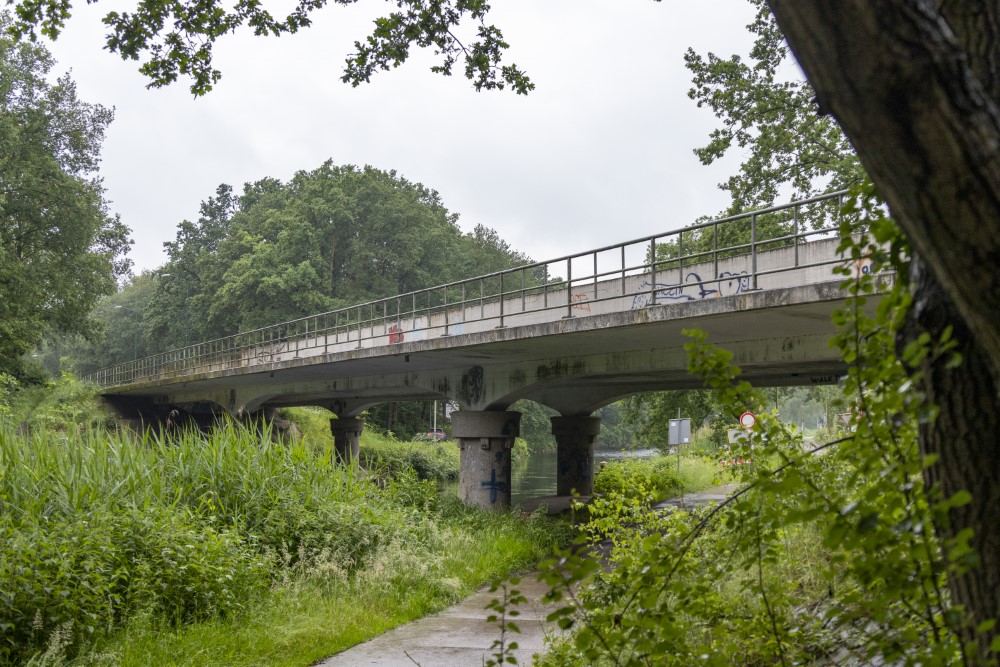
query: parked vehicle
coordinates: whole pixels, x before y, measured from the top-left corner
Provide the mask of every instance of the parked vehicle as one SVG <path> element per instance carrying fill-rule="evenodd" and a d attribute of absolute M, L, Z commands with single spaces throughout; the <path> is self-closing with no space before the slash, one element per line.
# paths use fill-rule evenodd
<path fill-rule="evenodd" d="M 425 433 L 425 437 L 429 439 L 436 440 L 443 440 L 448 438 L 447 434 L 443 428 L 438 428 L 434 429 L 430 429 Z"/>

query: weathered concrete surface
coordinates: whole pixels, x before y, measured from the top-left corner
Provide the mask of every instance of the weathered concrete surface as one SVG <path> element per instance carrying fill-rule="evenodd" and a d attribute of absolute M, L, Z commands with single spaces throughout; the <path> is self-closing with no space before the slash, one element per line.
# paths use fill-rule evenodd
<path fill-rule="evenodd" d="M 426 667 L 467 667 L 480 665 L 491 656 L 491 644 L 500 637 L 497 624 L 487 622 L 486 618 L 494 612 L 485 610 L 491 600 L 500 598 L 501 592 L 483 589 L 461 603 L 440 614 L 430 616 L 396 628 L 320 663 L 318 667 L 362 667 L 370 665 L 385 667 L 412 667 L 416 664 Z M 528 603 L 517 607 L 521 614 L 515 620 L 521 630 L 519 634 L 508 635 L 508 639 L 518 643 L 519 648 L 513 653 L 520 665 L 532 665 L 532 654 L 543 652 L 546 634 L 557 630 L 555 625 L 545 623 L 545 616 L 555 607 L 545 607 L 539 602 L 548 588 L 532 575 L 527 575 L 514 587 L 526 596 Z"/>
<path fill-rule="evenodd" d="M 463 503 L 493 511 L 503 511 L 509 509 L 511 502 L 511 454 L 515 439 L 519 434 L 520 413 L 503 411 L 489 412 L 458 411 L 451 414 L 453 437 L 458 440 L 460 451 L 459 496 Z"/>
<path fill-rule="evenodd" d="M 601 422 L 599 417 L 583 416 L 557 416 L 551 418 L 552 429 L 557 445 L 557 496 L 570 496 L 575 492 L 581 495 L 589 495 L 593 493 L 594 479 L 594 442 L 600 431 Z"/>
<path fill-rule="evenodd" d="M 330 419 L 330 426 L 334 441 L 334 448 L 335 456 L 341 461 L 347 463 L 358 458 L 360 451 L 360 436 L 363 430 L 364 422 L 361 418 L 342 417 L 338 419 Z"/>
<path fill-rule="evenodd" d="M 614 313 L 581 315 L 568 319 L 394 344 L 270 362 L 264 365 L 223 368 L 177 377 L 143 381 L 105 391 L 112 394 L 150 398 L 154 403 L 181 405 L 204 400 L 226 411 L 255 411 L 262 406 L 323 405 L 341 416 L 354 416 L 370 405 L 397 400 L 455 400 L 465 409 L 502 410 L 521 397 L 535 400 L 566 414 L 584 414 L 621 397 L 644 391 L 701 387 L 700 380 L 688 373 L 684 329 L 695 328 L 708 332 L 710 341 L 730 350 L 747 379 L 759 386 L 831 383 L 846 370 L 842 361 L 828 343 L 835 330 L 830 315 L 847 295 L 835 282 L 747 293 L 684 303 L 671 303 Z"/>

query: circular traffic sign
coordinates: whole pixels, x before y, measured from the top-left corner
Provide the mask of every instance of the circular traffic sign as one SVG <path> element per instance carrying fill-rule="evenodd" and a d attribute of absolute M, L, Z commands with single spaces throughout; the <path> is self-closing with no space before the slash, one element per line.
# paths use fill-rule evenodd
<path fill-rule="evenodd" d="M 752 429 L 756 422 L 756 418 L 753 413 L 749 411 L 745 411 L 739 418 L 739 422 L 742 427 L 748 429 Z"/>

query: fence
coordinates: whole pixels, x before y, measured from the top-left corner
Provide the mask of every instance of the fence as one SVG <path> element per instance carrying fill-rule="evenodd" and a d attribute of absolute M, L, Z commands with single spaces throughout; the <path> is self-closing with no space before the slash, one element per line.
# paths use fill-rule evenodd
<path fill-rule="evenodd" d="M 787 204 L 715 220 L 673 231 L 348 307 L 180 348 L 97 371 L 83 378 L 104 387 L 154 383 L 237 369 L 256 372 L 294 360 L 501 328 L 648 307 L 663 303 L 689 301 L 832 279 L 831 266 L 843 262 L 836 252 L 838 224 L 845 190 Z"/>

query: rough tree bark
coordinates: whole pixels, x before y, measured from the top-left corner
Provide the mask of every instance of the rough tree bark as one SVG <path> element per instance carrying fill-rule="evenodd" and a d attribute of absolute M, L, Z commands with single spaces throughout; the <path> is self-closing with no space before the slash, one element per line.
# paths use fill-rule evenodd
<path fill-rule="evenodd" d="M 952 600 L 968 609 L 973 626 L 1000 617 L 1000 449 L 997 414 L 1000 410 L 1000 290 L 995 279 L 1000 253 L 1000 4 L 973 0 L 768 0 L 781 28 L 816 92 L 820 109 L 836 117 L 914 248 L 910 277 L 915 299 L 906 337 L 926 331 L 934 335 L 953 324 L 963 362 L 956 370 L 939 363 L 924 368 L 922 387 L 940 410 L 937 420 L 921 427 L 921 451 L 940 454 L 940 462 L 926 471 L 927 480 L 947 496 L 965 488 L 975 496 L 971 504 L 953 512 L 950 525 L 942 527 L 945 539 L 972 527 L 980 567 L 951 581 Z M 981 660 L 995 631 L 980 639 Z"/>

